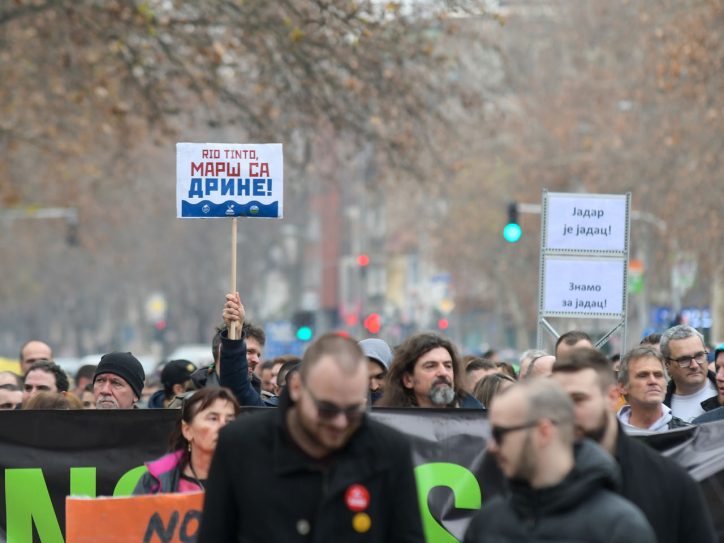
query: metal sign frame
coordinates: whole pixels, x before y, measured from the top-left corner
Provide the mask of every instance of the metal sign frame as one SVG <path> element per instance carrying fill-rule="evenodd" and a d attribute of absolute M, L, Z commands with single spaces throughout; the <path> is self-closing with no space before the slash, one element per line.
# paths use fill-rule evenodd
<path fill-rule="evenodd" d="M 626 346 L 628 303 L 628 271 L 630 240 L 631 192 L 622 195 L 575 193 L 549 193 L 545 188 L 542 192 L 541 221 L 541 238 L 539 272 L 539 295 L 537 341 L 537 348 L 542 349 L 544 345 L 544 332 L 548 333 L 556 340 L 561 336 L 546 317 L 559 317 L 597 319 L 616 319 L 616 324 L 594 343 L 597 348 L 605 344 L 617 331 L 622 330 L 622 350 Z M 622 289 L 623 298 L 620 313 L 589 312 L 575 311 L 568 312 L 556 311 L 546 311 L 545 302 L 546 272 L 546 258 L 551 257 L 571 257 L 575 256 L 579 260 L 592 260 L 621 261 L 623 266 Z M 624 227 L 624 242 L 622 250 L 578 249 L 548 248 L 549 206 L 551 196 L 575 199 L 587 204 L 595 203 L 596 199 L 612 199 L 625 198 Z"/>

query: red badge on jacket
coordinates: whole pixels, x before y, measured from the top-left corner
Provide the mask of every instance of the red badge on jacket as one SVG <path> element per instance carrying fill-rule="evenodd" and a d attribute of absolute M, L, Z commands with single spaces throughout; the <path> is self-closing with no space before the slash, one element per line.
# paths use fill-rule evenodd
<path fill-rule="evenodd" d="M 362 485 L 358 484 L 354 484 L 349 486 L 345 493 L 345 502 L 347 506 L 351 511 L 358 512 L 362 511 L 368 508 L 370 501 L 370 496 L 368 490 Z"/>

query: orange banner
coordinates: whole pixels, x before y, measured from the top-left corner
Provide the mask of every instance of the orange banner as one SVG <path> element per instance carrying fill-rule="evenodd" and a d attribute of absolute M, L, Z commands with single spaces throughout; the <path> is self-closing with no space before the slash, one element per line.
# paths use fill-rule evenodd
<path fill-rule="evenodd" d="M 66 543 L 126 543 L 130 542 L 147 543 L 184 543 L 195 541 L 200 522 L 204 496 L 203 492 L 181 494 L 163 494 L 117 498 L 108 497 L 94 498 L 67 497 L 66 502 Z"/>

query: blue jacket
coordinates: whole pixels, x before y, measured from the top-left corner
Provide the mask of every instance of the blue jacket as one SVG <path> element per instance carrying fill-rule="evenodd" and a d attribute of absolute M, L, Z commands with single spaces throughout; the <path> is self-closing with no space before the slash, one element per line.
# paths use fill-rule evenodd
<path fill-rule="evenodd" d="M 265 402 L 258 391 L 253 387 L 248 374 L 248 363 L 246 355 L 246 344 L 244 339 L 234 340 L 228 338 L 228 331 L 224 330 L 221 335 L 221 346 L 219 384 L 230 389 L 234 394 L 241 406 L 267 407 L 276 405 L 274 399 Z"/>

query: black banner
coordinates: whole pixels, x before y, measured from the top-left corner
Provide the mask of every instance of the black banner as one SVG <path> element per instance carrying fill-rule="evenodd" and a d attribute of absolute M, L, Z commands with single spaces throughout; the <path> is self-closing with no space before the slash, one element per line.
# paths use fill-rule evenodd
<path fill-rule="evenodd" d="M 173 410 L 83 411 L 16 411 L 0 412 L 0 542 L 19 543 L 63 543 L 65 530 L 65 497 L 70 494 L 90 496 L 129 495 L 143 471 L 143 462 L 157 458 L 165 452 L 169 436 L 179 414 Z M 421 510 L 428 542 L 455 543 L 461 539 L 470 518 L 483 502 L 500 491 L 503 479 L 493 460 L 484 453 L 490 428 L 483 412 L 463 410 L 375 409 L 371 416 L 409 435 L 412 444 Z M 724 422 L 651 436 L 648 441 L 684 466 L 701 484 L 714 518 L 720 541 L 724 541 Z"/>

